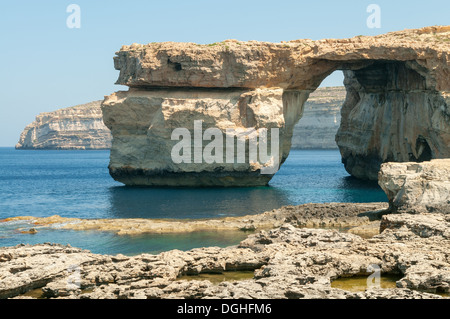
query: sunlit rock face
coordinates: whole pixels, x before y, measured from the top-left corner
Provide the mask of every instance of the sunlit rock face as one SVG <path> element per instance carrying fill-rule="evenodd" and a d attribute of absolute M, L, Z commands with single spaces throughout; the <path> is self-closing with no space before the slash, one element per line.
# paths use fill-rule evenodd
<path fill-rule="evenodd" d="M 172 186 L 250 186 L 267 185 L 274 173 L 261 174 L 274 160 L 266 162 L 258 158 L 241 162 L 238 155 L 226 158 L 227 144 L 216 144 L 211 156 L 221 147 L 224 161 L 195 161 L 195 152 L 205 154 L 205 150 L 212 150 L 207 140 L 192 149 L 192 163 L 174 161 L 172 152 L 178 141 L 172 138 L 173 130 L 184 128 L 194 135 L 196 121 L 202 121 L 202 136 L 210 129 L 218 129 L 226 141 L 226 129 L 279 129 L 277 168 L 289 155 L 294 126 L 302 117 L 305 101 L 327 76 L 336 70 L 344 70 L 347 96 L 342 109 L 340 128 L 335 138 L 347 171 L 358 178 L 376 179 L 381 163 L 389 161 L 420 161 L 450 156 L 449 65 L 448 59 L 450 26 L 401 31 L 374 37 L 360 37 L 338 40 L 330 39 L 317 41 L 301 40 L 279 43 L 226 41 L 207 45 L 172 42 L 125 46 L 115 56 L 115 68 L 121 71 L 117 83 L 131 87 L 128 92 L 119 92 L 105 98 L 102 106 L 104 121 L 113 134 L 110 168 L 111 175 L 117 180 L 129 185 Z M 262 146 L 259 136 L 255 144 L 258 149 L 271 149 L 273 142 L 270 138 Z M 250 143 L 246 144 L 245 156 L 250 154 Z"/>
<path fill-rule="evenodd" d="M 266 162 L 250 162 L 249 130 L 267 129 L 268 138 L 272 128 L 278 129 L 279 144 L 272 146 L 270 137 L 266 146 L 262 146 L 259 139 L 256 144 L 259 157 L 263 148 L 270 154 L 274 147 L 279 155 L 279 162 L 284 162 L 289 153 L 293 129 L 301 111 L 303 103 L 308 97 L 309 91 L 284 92 L 280 89 L 260 89 L 250 90 L 234 89 L 223 91 L 188 89 L 159 89 L 153 90 L 131 89 L 126 92 L 118 92 L 106 98 L 102 106 L 105 124 L 111 129 L 114 142 L 111 150 L 110 173 L 115 179 L 128 185 L 173 186 L 243 186 L 266 185 L 276 171 L 263 174 L 261 170 Z M 182 163 L 174 159 L 174 150 L 181 142 L 187 142 L 187 147 L 175 153 L 184 155 Z M 180 128 L 187 131 L 188 137 L 172 136 Z M 219 135 L 207 139 L 208 129 L 215 129 Z M 216 145 L 215 149 L 209 153 L 207 147 L 212 143 Z M 238 146 L 238 140 L 246 143 L 242 151 Z M 227 129 L 237 133 L 237 137 L 227 133 Z M 208 160 L 207 154 L 211 156 L 214 161 Z M 196 147 L 198 140 L 201 147 Z"/>
<path fill-rule="evenodd" d="M 56 149 L 60 150 L 71 149 L 87 150 L 96 149 L 110 149 L 112 137 L 110 130 L 104 125 L 100 106 L 102 101 L 95 101 L 86 104 L 60 109 L 52 112 L 42 113 L 37 116 L 35 121 L 29 124 L 23 131 L 17 144 L 17 149 Z M 316 90 L 308 99 L 304 106 L 305 114 L 301 121 L 296 124 L 292 139 L 292 148 L 301 149 L 336 149 L 335 137 L 340 121 L 340 110 L 345 98 L 345 87 L 329 87 Z"/>

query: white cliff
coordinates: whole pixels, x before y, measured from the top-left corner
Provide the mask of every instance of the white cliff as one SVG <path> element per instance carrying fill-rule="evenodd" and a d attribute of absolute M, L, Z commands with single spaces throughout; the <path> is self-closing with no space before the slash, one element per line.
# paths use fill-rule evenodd
<path fill-rule="evenodd" d="M 104 124 L 100 107 L 101 101 L 95 101 L 89 103 L 66 108 L 52 112 L 42 113 L 37 116 L 35 120 L 24 129 L 16 146 L 17 149 L 71 149 L 75 150 L 96 149 L 107 149 L 111 147 L 111 134 L 108 128 Z"/>
<path fill-rule="evenodd" d="M 43 113 L 37 116 L 35 121 L 27 126 L 22 133 L 16 148 L 23 149 L 110 149 L 112 137 L 110 131 L 103 123 L 100 105 L 101 101 L 94 102 L 58 110 L 53 112 Z M 305 105 L 304 115 L 300 122 L 295 125 L 292 141 L 292 149 L 330 149 L 337 148 L 335 136 L 340 124 L 340 110 L 345 98 L 345 87 L 320 88 L 311 94 Z"/>
<path fill-rule="evenodd" d="M 341 108 L 345 100 L 346 92 L 345 87 L 327 87 L 325 88 L 320 88 L 311 93 L 304 106 L 303 116 L 295 126 L 292 141 L 292 149 L 338 149 L 335 139 L 341 121 Z"/>

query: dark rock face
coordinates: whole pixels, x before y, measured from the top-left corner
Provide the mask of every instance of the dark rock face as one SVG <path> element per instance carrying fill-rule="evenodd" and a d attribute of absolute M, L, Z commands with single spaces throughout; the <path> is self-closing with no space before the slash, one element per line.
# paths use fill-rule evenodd
<path fill-rule="evenodd" d="M 427 84 L 426 77 L 420 74 L 426 72 L 414 62 L 376 62 L 369 67 L 353 71 L 345 71 L 345 83 L 347 90 L 347 98 L 343 106 L 341 125 L 337 134 L 336 139 L 342 155 L 342 160 L 348 172 L 357 178 L 376 180 L 382 163 L 389 162 L 427 161 L 436 158 L 443 158 L 450 157 L 450 124 L 450 112 L 443 95 Z"/>

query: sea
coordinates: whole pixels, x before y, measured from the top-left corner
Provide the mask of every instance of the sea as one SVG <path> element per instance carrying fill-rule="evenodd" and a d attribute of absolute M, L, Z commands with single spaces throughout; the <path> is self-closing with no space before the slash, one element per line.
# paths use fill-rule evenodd
<path fill-rule="evenodd" d="M 298 205 L 308 203 L 349 202 L 387 202 L 387 197 L 376 182 L 362 181 L 351 177 L 345 170 L 338 150 L 291 150 L 289 157 L 266 187 L 236 188 L 154 188 L 128 187 L 112 179 L 108 173 L 109 151 L 86 151 L 16 150 L 12 148 L 0 148 L 0 220 L 10 217 L 23 216 L 46 217 L 54 215 L 87 219 L 99 218 L 200 219 L 257 214 L 287 205 Z M 211 246 L 224 247 L 237 244 L 249 234 L 241 231 L 206 231 L 183 234 L 152 234 L 133 236 L 120 236 L 109 232 L 60 230 L 57 226 L 41 229 L 35 234 L 23 234 L 18 230 L 33 227 L 27 221 L 0 222 L 0 247 L 51 242 L 87 249 L 94 253 L 134 255 L 142 253 L 157 253 L 173 249 L 187 250 L 198 247 Z"/>

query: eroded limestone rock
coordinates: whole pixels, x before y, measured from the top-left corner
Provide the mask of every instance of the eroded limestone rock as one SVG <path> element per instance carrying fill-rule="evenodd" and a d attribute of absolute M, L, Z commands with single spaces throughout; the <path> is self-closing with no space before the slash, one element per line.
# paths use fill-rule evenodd
<path fill-rule="evenodd" d="M 369 66 L 378 60 L 405 61 L 416 61 L 423 69 L 429 71 L 426 76 L 427 85 L 441 91 L 449 89 L 448 76 L 449 67 L 447 54 L 449 46 L 448 41 L 449 26 L 439 26 L 412 30 L 399 31 L 377 36 L 360 36 L 349 39 L 297 40 L 281 43 L 230 40 L 209 45 L 201 45 L 193 43 L 178 43 L 172 42 L 143 44 L 134 44 L 130 46 L 123 46 L 114 59 L 114 67 L 121 72 L 116 83 L 133 87 L 186 87 L 209 88 L 239 88 L 254 89 L 264 87 L 278 87 L 289 90 L 315 90 L 323 79 L 336 69 L 353 69 L 358 70 Z"/>
<path fill-rule="evenodd" d="M 384 215 L 381 220 L 380 231 L 384 231 L 386 229 L 399 229 L 403 227 L 407 228 L 415 234 L 421 237 L 426 238 L 434 236 L 441 236 L 450 240 L 450 216 L 442 214 L 433 214 L 425 213 L 423 214 L 392 214 Z"/>
<path fill-rule="evenodd" d="M 386 163 L 382 165 L 379 175 L 379 184 L 388 196 L 390 207 L 393 211 L 397 211 L 414 213 L 435 212 L 447 214 L 450 213 L 450 159 L 441 159 L 418 163 Z"/>
<path fill-rule="evenodd" d="M 281 163 L 286 159 L 289 153 L 294 126 L 302 111 L 303 104 L 309 95 L 309 91 L 284 92 L 280 89 L 267 89 L 245 90 L 239 89 L 219 90 L 178 89 L 154 90 L 132 89 L 126 92 L 118 92 L 106 98 L 102 105 L 104 120 L 107 127 L 111 129 L 113 140 L 109 168 L 111 176 L 118 181 L 128 185 L 167 186 L 243 186 L 266 185 L 276 171 L 269 174 L 262 174 L 261 169 L 271 164 L 265 161 L 250 161 L 250 148 L 248 140 L 252 130 L 267 129 L 268 139 L 267 146 L 262 146 L 260 140 L 254 144 L 260 157 L 261 148 L 272 154 L 271 129 L 277 129 L 279 138 L 277 147 L 274 147 Z M 177 129 L 185 129 L 189 130 L 188 147 L 190 152 L 186 161 L 176 162 L 173 157 L 173 148 L 180 143 L 179 135 L 172 139 L 172 134 Z M 208 154 L 215 155 L 218 149 L 222 154 L 212 162 L 206 159 L 205 146 L 212 142 L 202 140 L 207 129 L 218 129 L 221 136 L 208 139 L 220 142 L 220 146 Z M 235 136 L 247 146 L 241 150 L 238 146 L 238 141 Z M 200 149 L 195 145 L 197 135 L 200 139 Z M 201 121 L 200 130 L 196 129 L 196 122 Z M 183 155 L 187 153 L 184 149 L 175 153 Z M 227 134 L 228 128 L 234 132 Z M 200 154 L 197 161 L 196 152 Z"/>
<path fill-rule="evenodd" d="M 39 114 L 34 122 L 30 124 L 24 129 L 16 146 L 17 149 L 110 149 L 112 137 L 110 131 L 103 123 L 100 106 L 102 101 L 95 101 L 90 103 L 62 109 L 56 111 Z M 326 87 L 319 89 L 312 93 L 305 104 L 305 113 L 302 121 L 295 126 L 292 141 L 292 148 L 299 149 L 333 149 L 337 148 L 335 137 L 340 121 L 340 111 L 345 98 L 345 87 Z"/>
<path fill-rule="evenodd" d="M 171 219 L 149 219 L 135 218 L 129 219 L 125 218 L 117 219 L 89 219 L 67 218 L 56 215 L 47 217 L 20 216 L 8 218 L 0 222 L 4 223 L 20 221 L 27 221 L 36 228 L 43 231 L 50 227 L 56 227 L 60 229 L 109 231 L 121 235 L 134 235 L 156 233 L 178 233 L 211 230 L 221 231 L 230 230 L 252 231 L 277 227 L 287 223 L 300 227 L 347 229 L 351 231 L 357 226 L 371 226 L 368 235 L 374 235 L 379 233 L 379 222 L 372 220 L 379 220 L 388 207 L 387 203 L 327 203 L 325 204 L 307 204 L 296 206 L 287 206 L 260 214 L 237 217 L 231 217 L 212 219 L 191 220 L 183 221 Z M 17 229 L 17 232 L 25 233 L 29 227 Z M 363 229 L 353 230 L 359 234 L 362 232 L 367 233 Z M 373 229 L 373 223 L 377 223 L 377 229 Z"/>
<path fill-rule="evenodd" d="M 435 158 L 450 158 L 450 108 L 445 98 L 447 92 L 439 92 L 433 87 L 428 86 L 425 73 L 417 71 L 421 69 L 416 62 L 378 62 L 365 69 L 354 71 L 345 71 L 345 83 L 347 90 L 347 97 L 342 109 L 342 116 L 341 125 L 336 136 L 336 140 L 341 152 L 343 162 L 347 171 L 356 177 L 364 179 L 377 180 L 378 172 L 382 163 L 392 162 L 426 161 Z"/>

